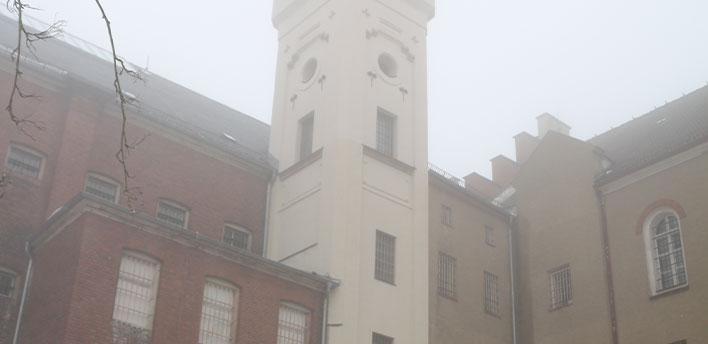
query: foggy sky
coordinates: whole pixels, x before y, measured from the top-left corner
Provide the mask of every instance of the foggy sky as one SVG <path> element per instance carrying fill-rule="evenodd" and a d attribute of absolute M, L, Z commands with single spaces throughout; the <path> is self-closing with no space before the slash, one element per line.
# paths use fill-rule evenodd
<path fill-rule="evenodd" d="M 535 116 L 547 111 L 573 127 L 571 135 L 586 140 L 708 83 L 708 0 L 437 0 L 437 14 L 429 26 L 428 46 L 429 64 L 429 158 L 431 162 L 460 177 L 475 171 L 490 176 L 489 159 L 501 153 L 514 158 L 512 137 L 523 130 L 536 135 Z M 277 35 L 270 21 L 272 4 L 270 0 L 217 0 L 206 2 L 167 0 L 104 0 L 103 4 L 112 22 L 118 53 L 134 63 L 265 122 L 270 123 L 277 44 Z M 105 29 L 94 1 L 58 0 L 27 0 L 31 4 L 41 7 L 44 11 L 29 13 L 45 21 L 63 19 L 67 21 L 66 31 L 103 47 L 109 47 Z"/>

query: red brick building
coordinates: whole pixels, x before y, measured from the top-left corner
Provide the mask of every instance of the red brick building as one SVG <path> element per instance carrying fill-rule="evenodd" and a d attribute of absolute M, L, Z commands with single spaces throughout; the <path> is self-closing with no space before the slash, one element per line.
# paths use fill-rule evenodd
<path fill-rule="evenodd" d="M 323 304 L 332 281 L 262 258 L 268 183 L 274 171 L 267 152 L 269 126 L 144 70 L 145 83 L 124 79 L 125 96 L 138 99 L 138 105 L 129 107 L 128 137 L 131 142 L 144 141 L 129 155 L 128 166 L 134 178 L 129 181 L 137 200 L 129 204 L 121 190 L 125 187 L 121 168 L 114 156 L 120 144 L 120 109 L 111 81 L 112 65 L 102 57 L 84 52 L 81 41 L 68 42 L 56 40 L 40 44 L 34 56 L 22 57 L 22 91 L 42 96 L 39 100 L 19 100 L 15 112 L 42 124 L 44 130 L 27 129 L 31 137 L 20 132 L 6 115 L 0 117 L 0 160 L 11 184 L 2 188 L 0 203 L 0 343 L 12 343 L 19 327 L 18 343 L 275 343 L 278 337 L 288 337 L 292 343 L 319 343 L 322 334 Z M 15 66 L 10 59 L 14 21 L 0 16 L 0 103 L 7 104 Z"/>

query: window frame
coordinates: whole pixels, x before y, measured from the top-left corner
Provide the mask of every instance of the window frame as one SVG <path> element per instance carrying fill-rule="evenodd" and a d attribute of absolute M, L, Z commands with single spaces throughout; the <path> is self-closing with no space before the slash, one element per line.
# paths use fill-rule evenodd
<path fill-rule="evenodd" d="M 296 161 L 302 161 L 306 159 L 311 156 L 314 151 L 314 135 L 315 113 L 316 112 L 312 111 L 307 114 L 298 120 L 297 132 Z M 306 123 L 309 127 L 309 147 L 304 147 L 306 141 L 305 140 L 305 128 Z"/>
<path fill-rule="evenodd" d="M 305 332 L 302 344 L 310 343 L 311 329 L 311 323 L 312 311 L 309 309 L 299 304 L 287 301 L 281 301 L 280 303 L 278 316 L 277 337 L 277 343 L 279 344 L 281 340 L 281 326 L 283 322 L 281 318 L 281 315 L 283 308 L 286 308 L 299 312 L 304 315 L 305 319 Z M 284 338 L 289 339 L 288 344 L 292 342 L 292 338 Z"/>
<path fill-rule="evenodd" d="M 397 155 L 397 115 L 378 106 L 376 120 L 375 145 L 376 151 L 387 156 L 395 159 Z M 390 120 L 390 131 L 386 131 L 380 130 L 385 127 L 381 124 L 382 119 Z M 384 147 L 385 141 L 380 139 L 385 137 L 388 136 L 390 143 Z"/>
<path fill-rule="evenodd" d="M 441 222 L 442 224 L 447 226 L 452 227 L 452 208 L 448 206 L 445 204 L 441 204 Z"/>
<path fill-rule="evenodd" d="M 374 264 L 374 275 L 375 279 L 395 286 L 396 248 L 396 237 L 380 230 L 376 230 Z M 391 252 L 386 251 L 387 247 Z"/>
<path fill-rule="evenodd" d="M 115 285 L 115 292 L 111 320 L 114 325 L 117 321 L 123 325 L 144 330 L 149 332 L 151 337 L 154 326 L 155 315 L 161 268 L 162 263 L 158 260 L 150 256 L 131 250 L 123 250 L 122 253 Z M 151 308 L 149 324 L 148 328 L 142 328 L 137 325 L 116 319 L 116 310 L 119 294 L 119 289 L 118 287 L 121 280 L 121 276 L 123 261 L 126 257 L 130 257 L 148 262 L 153 264 L 154 272 L 150 293 L 150 310 Z M 117 334 L 113 332 L 114 338 Z"/>
<path fill-rule="evenodd" d="M 495 240 L 495 228 L 487 225 L 485 227 L 485 242 L 488 246 L 495 247 L 496 247 Z"/>
<path fill-rule="evenodd" d="M 483 305 L 485 313 L 496 317 L 500 317 L 501 313 L 500 301 L 499 286 L 499 280 L 498 276 L 487 271 L 483 271 L 483 295 L 484 301 Z"/>
<path fill-rule="evenodd" d="M 121 184 L 112 178 L 109 177 L 102 174 L 97 173 L 93 172 L 89 172 L 85 178 L 84 191 L 96 197 L 102 198 L 87 191 L 88 187 L 89 179 L 92 178 L 96 179 L 100 181 L 109 184 L 111 184 L 116 187 L 113 203 L 118 205 L 120 197 Z"/>
<path fill-rule="evenodd" d="M 35 180 L 42 180 L 45 167 L 46 158 L 45 154 L 38 150 L 22 144 L 11 142 L 10 144 L 5 158 L 4 165 L 10 173 Z M 16 150 L 28 155 L 30 155 L 39 158 L 39 165 L 37 173 L 37 176 L 31 175 L 26 174 L 19 170 L 13 168 L 9 166 L 10 158 L 12 154 L 13 150 Z"/>
<path fill-rule="evenodd" d="M 457 291 L 456 284 L 457 280 L 456 273 L 457 269 L 456 258 L 453 256 L 439 251 L 438 258 L 438 294 L 442 296 L 453 300 L 457 300 Z"/>
<path fill-rule="evenodd" d="M 230 223 L 225 223 L 223 229 L 222 242 L 232 247 L 233 247 L 249 251 L 251 250 L 252 242 L 252 232 L 240 226 Z M 246 247 L 242 248 L 231 244 L 226 241 L 226 236 L 227 230 L 230 230 L 243 233 L 247 235 L 246 243 Z"/>
<path fill-rule="evenodd" d="M 204 284 L 202 300 L 202 307 L 200 315 L 199 342 L 202 343 L 202 336 L 205 331 L 202 327 L 204 323 L 204 315 L 206 295 L 208 285 L 212 284 L 222 288 L 230 289 L 233 293 L 233 302 L 231 312 L 230 337 L 227 343 L 232 343 L 236 340 L 238 332 L 237 333 L 238 323 L 238 315 L 240 296 L 240 288 L 234 284 L 222 279 L 210 277 L 207 277 Z"/>
<path fill-rule="evenodd" d="M 642 232 L 644 244 L 650 291 L 652 297 L 671 292 L 675 290 L 687 287 L 689 283 L 683 232 L 681 230 L 681 223 L 679 214 L 673 209 L 669 207 L 660 207 L 651 212 L 645 219 Z M 672 217 L 676 218 L 677 227 L 674 231 L 670 229 L 660 236 L 671 238 L 671 233 L 669 231 L 673 231 L 677 233 L 679 237 L 680 249 L 672 251 L 670 247 L 668 255 L 671 262 L 671 268 L 673 271 L 674 262 L 673 255 L 680 250 L 683 270 L 684 283 L 678 283 L 679 276 L 672 276 L 675 284 L 669 287 L 659 289 L 659 279 L 658 272 L 661 267 L 657 261 L 656 242 L 659 237 L 655 235 L 654 230 L 656 224 L 663 218 Z M 671 240 L 668 245 L 672 245 Z"/>
<path fill-rule="evenodd" d="M 161 221 L 170 225 L 186 229 L 188 228 L 189 218 L 189 209 L 177 202 L 166 199 L 159 199 L 158 202 L 156 217 Z M 160 218 L 160 208 L 162 204 L 164 204 L 170 207 L 176 208 L 183 211 L 185 215 L 183 224 L 180 226 L 167 220 Z"/>
<path fill-rule="evenodd" d="M 572 275 L 569 263 L 552 269 L 548 270 L 548 274 L 550 286 L 549 294 L 550 298 L 550 311 L 554 311 L 563 308 L 571 306 L 573 303 Z M 554 279 L 554 277 L 561 274 L 567 275 L 565 280 L 567 281 L 564 285 L 563 282 L 557 283 L 558 279 Z M 563 294 L 567 294 L 564 301 Z"/>

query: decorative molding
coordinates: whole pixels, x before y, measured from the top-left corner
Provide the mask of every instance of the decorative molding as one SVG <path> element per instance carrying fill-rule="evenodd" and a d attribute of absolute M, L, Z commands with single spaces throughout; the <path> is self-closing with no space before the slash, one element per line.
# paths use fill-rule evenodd
<path fill-rule="evenodd" d="M 321 159 L 323 154 L 323 148 L 321 148 L 311 154 L 307 157 L 301 160 L 279 173 L 279 177 L 281 181 L 284 181 L 293 175 L 310 165 Z"/>
<path fill-rule="evenodd" d="M 365 156 L 368 156 L 374 159 L 409 175 L 413 175 L 416 168 L 401 161 L 380 152 L 373 148 L 363 144 L 363 152 Z"/>
<path fill-rule="evenodd" d="M 401 198 L 397 196 L 385 191 L 365 182 L 362 184 L 362 189 L 370 192 L 375 195 L 377 195 L 392 202 L 400 205 L 408 209 L 413 209 L 409 201 Z"/>
<path fill-rule="evenodd" d="M 663 207 L 669 208 L 675 211 L 678 215 L 680 219 L 686 218 L 686 213 L 683 207 L 677 202 L 673 200 L 669 199 L 661 199 L 654 202 L 645 208 L 642 212 L 636 224 L 635 229 L 637 235 L 641 235 L 643 231 L 645 221 L 650 214 L 656 210 Z"/>

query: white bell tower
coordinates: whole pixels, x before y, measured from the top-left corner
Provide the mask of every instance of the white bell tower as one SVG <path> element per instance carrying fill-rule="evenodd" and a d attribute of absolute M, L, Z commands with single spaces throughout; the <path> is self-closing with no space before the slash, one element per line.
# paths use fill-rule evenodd
<path fill-rule="evenodd" d="M 383 343 L 418 344 L 428 343 L 428 196 L 426 35 L 428 22 L 434 15 L 434 0 L 274 0 L 273 23 L 279 33 L 279 48 L 269 152 L 279 160 L 279 170 L 272 191 L 267 257 L 288 265 L 341 280 L 341 285 L 330 294 L 328 322 L 328 343 L 337 344 Z"/>

